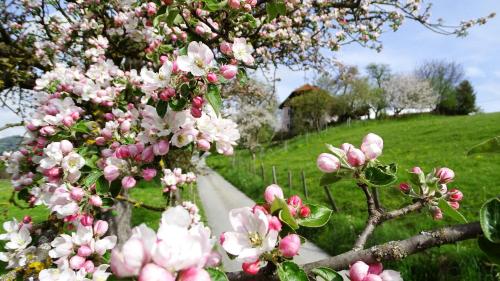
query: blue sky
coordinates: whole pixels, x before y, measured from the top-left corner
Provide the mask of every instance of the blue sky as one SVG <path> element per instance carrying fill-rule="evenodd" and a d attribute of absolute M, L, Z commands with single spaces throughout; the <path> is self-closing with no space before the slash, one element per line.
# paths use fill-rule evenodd
<path fill-rule="evenodd" d="M 477 94 L 477 104 L 486 112 L 500 111 L 500 2 L 496 0 L 438 0 L 434 2 L 433 18 L 443 18 L 449 24 L 456 23 L 462 20 L 485 16 L 493 12 L 499 13 L 499 15 L 483 26 L 475 27 L 470 30 L 469 36 L 461 38 L 436 34 L 416 23 L 407 21 L 399 31 L 384 33 L 381 38 L 384 43 L 384 48 L 380 53 L 355 45 L 348 45 L 336 53 L 332 54 L 345 63 L 357 65 L 362 69 L 371 62 L 390 64 L 394 72 L 403 72 L 412 71 L 420 62 L 430 59 L 440 59 L 453 60 L 462 64 L 466 71 L 468 79 L 472 82 Z M 277 84 L 277 93 L 280 101 L 284 100 L 290 92 L 313 78 L 312 73 L 294 72 L 282 67 L 278 72 L 278 77 L 282 79 Z M 4 124 L 17 121 L 17 117 L 4 109 L 0 109 L 0 127 Z M 0 131 L 0 137 L 23 133 L 23 128 Z"/>
<path fill-rule="evenodd" d="M 389 64 L 394 72 L 406 72 L 411 71 L 423 61 L 431 59 L 439 59 L 452 60 L 460 63 L 465 67 L 467 77 L 472 83 L 477 93 L 477 104 L 486 112 L 500 111 L 500 2 L 496 0 L 441 0 L 433 1 L 434 5 L 432 14 L 434 19 L 443 18 L 446 23 L 453 24 L 465 19 L 469 19 L 489 15 L 492 11 L 499 14 L 485 25 L 472 28 L 468 36 L 464 38 L 440 35 L 433 32 L 414 22 L 408 21 L 396 32 L 383 33 L 381 39 L 385 45 L 381 53 L 355 45 L 348 45 L 333 55 L 345 64 L 357 65 L 362 69 L 368 64 L 372 62 Z M 295 72 L 282 68 L 278 72 L 278 77 L 282 79 L 277 85 L 278 100 L 283 101 L 290 92 L 313 78 L 313 73 Z"/>

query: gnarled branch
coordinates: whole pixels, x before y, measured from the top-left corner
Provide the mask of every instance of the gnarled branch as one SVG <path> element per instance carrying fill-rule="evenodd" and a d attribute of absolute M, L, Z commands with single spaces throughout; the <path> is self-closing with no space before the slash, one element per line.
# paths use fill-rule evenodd
<path fill-rule="evenodd" d="M 23 126 L 23 122 L 19 122 L 17 123 L 8 123 L 1 127 L 0 126 L 0 131 L 4 131 L 3 130 L 15 127 L 18 127 Z"/>

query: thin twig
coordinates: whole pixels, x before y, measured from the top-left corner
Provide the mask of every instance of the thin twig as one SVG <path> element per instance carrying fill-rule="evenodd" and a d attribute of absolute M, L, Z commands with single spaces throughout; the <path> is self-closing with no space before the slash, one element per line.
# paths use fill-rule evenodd
<path fill-rule="evenodd" d="M 134 207 L 147 209 L 149 210 L 161 212 L 165 211 L 167 209 L 164 207 L 160 207 L 148 205 L 136 200 L 125 197 L 121 195 L 119 195 L 114 199 L 121 201 L 127 202 L 133 205 Z"/>

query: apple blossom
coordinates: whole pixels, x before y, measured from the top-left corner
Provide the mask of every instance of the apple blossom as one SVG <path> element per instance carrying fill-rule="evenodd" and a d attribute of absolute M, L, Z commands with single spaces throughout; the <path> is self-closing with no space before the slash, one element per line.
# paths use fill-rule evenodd
<path fill-rule="evenodd" d="M 350 165 L 354 167 L 358 167 L 364 165 L 366 160 L 365 155 L 361 150 L 355 148 L 351 148 L 347 153 L 347 160 Z"/>
<path fill-rule="evenodd" d="M 259 260 L 257 260 L 253 262 L 246 262 L 242 263 L 242 268 L 245 273 L 252 275 L 256 275 L 259 271 L 261 266 L 261 261 Z"/>
<path fill-rule="evenodd" d="M 211 66 L 214 56 L 212 52 L 208 46 L 200 42 L 196 42 L 192 41 L 188 46 L 187 55 L 179 56 L 176 61 L 178 66 L 180 70 L 188 72 L 195 76 L 202 76 L 206 74 L 207 69 Z"/>
<path fill-rule="evenodd" d="M 453 180 L 455 176 L 454 171 L 448 168 L 444 167 L 443 168 L 439 168 L 436 172 L 436 176 L 438 179 L 439 183 L 445 184 L 450 182 L 453 181 Z"/>
<path fill-rule="evenodd" d="M 121 183 L 123 188 L 126 189 L 130 189 L 136 186 L 136 180 L 131 176 L 126 176 L 122 179 Z"/>
<path fill-rule="evenodd" d="M 208 272 L 203 269 L 193 267 L 186 270 L 182 271 L 179 275 L 178 281 L 211 281 L 210 274 L 209 276 Z"/>
<path fill-rule="evenodd" d="M 175 281 L 175 279 L 173 275 L 168 271 L 161 267 L 153 263 L 150 263 L 145 266 L 142 269 L 139 276 L 138 280 L 141 281 Z"/>
<path fill-rule="evenodd" d="M 266 202 L 271 203 L 277 198 L 283 199 L 284 197 L 282 189 L 278 185 L 274 184 L 271 185 L 270 185 L 265 189 L 264 196 Z"/>
<path fill-rule="evenodd" d="M 235 58 L 243 62 L 247 65 L 251 65 L 254 63 L 254 59 L 252 55 L 254 49 L 251 44 L 247 43 L 246 39 L 244 38 L 235 38 L 232 47 L 232 51 Z"/>
<path fill-rule="evenodd" d="M 283 256 L 289 258 L 290 258 L 298 254 L 300 247 L 301 243 L 300 238 L 298 235 L 294 234 L 289 234 L 280 240 L 279 245 L 279 249 Z"/>
<path fill-rule="evenodd" d="M 323 172 L 328 173 L 332 173 L 338 171 L 340 167 L 340 163 L 339 159 L 335 156 L 331 154 L 327 153 L 322 153 L 318 156 L 317 161 L 317 167 Z"/>
<path fill-rule="evenodd" d="M 222 76 L 226 79 L 230 80 L 234 78 L 237 74 L 238 73 L 238 69 L 237 66 L 229 64 L 230 65 L 224 65 L 220 67 L 220 71 Z"/>

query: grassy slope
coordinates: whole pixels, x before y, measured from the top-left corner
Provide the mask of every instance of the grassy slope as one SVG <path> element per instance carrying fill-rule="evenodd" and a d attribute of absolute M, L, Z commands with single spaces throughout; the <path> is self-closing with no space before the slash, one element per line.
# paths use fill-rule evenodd
<path fill-rule="evenodd" d="M 327 199 L 319 184 L 321 173 L 315 166 L 315 160 L 318 154 L 326 151 L 324 143 L 330 143 L 337 146 L 344 142 L 349 142 L 359 146 L 362 138 L 367 132 L 374 132 L 384 138 L 384 155 L 379 159 L 388 163 L 393 161 L 399 163 L 399 174 L 401 182 L 408 178 L 405 171 L 414 166 L 420 166 L 427 172 L 434 167 L 447 166 L 456 171 L 457 179 L 450 187 L 458 187 L 463 191 L 465 198 L 460 209 L 469 220 L 477 220 L 479 206 L 488 198 L 500 194 L 500 155 L 484 155 L 466 158 L 465 153 L 468 148 L 492 136 L 500 135 L 500 113 L 471 116 L 450 117 L 436 116 L 415 116 L 400 120 L 357 122 L 349 128 L 345 126 L 331 128 L 320 133 L 297 137 L 283 144 L 268 148 L 265 152 L 257 155 L 257 167 L 262 163 L 266 169 L 265 181 L 249 172 L 250 156 L 246 151 L 238 151 L 236 161 L 221 157 L 211 157 L 208 163 L 234 184 L 256 200 L 260 200 L 263 189 L 271 180 L 271 166 L 276 165 L 279 184 L 284 187 L 287 193 L 302 194 L 299 173 L 303 169 L 307 176 L 310 201 L 327 204 Z M 403 272 L 405 280 L 493 280 L 491 269 L 486 264 L 483 256 L 473 241 L 467 241 L 456 245 L 446 246 L 413 256 L 402 262 L 388 265 Z M 319 231 L 311 231 L 304 234 L 333 255 L 349 249 L 363 226 L 366 215 L 366 208 L 362 193 L 349 180 L 334 184 L 332 192 L 342 213 L 334 215 L 330 223 Z M 426 212 L 387 223 L 377 230 L 368 246 L 396 239 L 402 239 L 413 235 L 424 229 L 431 229 L 454 223 L 447 218 L 436 223 Z M 386 208 L 396 208 L 407 201 L 395 188 L 388 187 L 380 191 L 383 204 Z M 288 169 L 293 172 L 292 191 L 288 190 Z"/>

